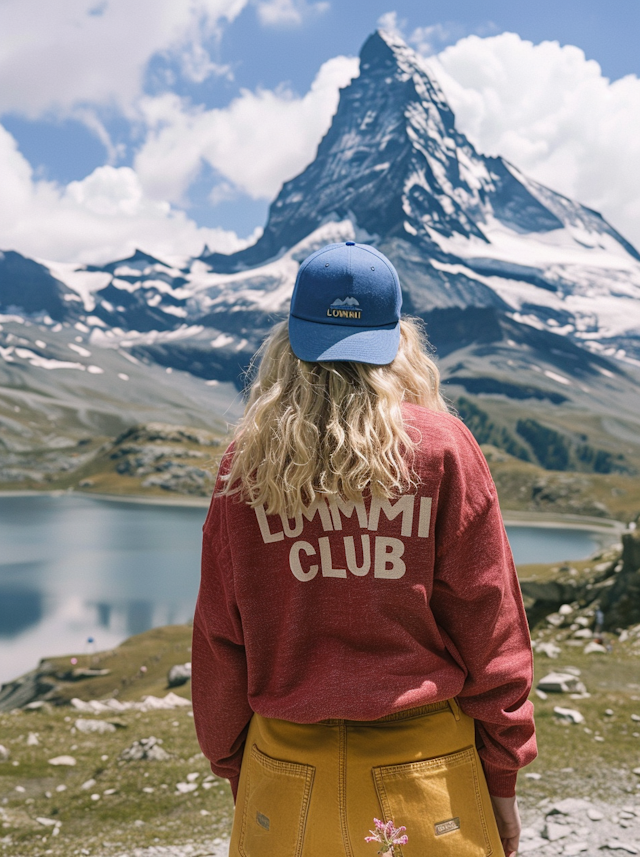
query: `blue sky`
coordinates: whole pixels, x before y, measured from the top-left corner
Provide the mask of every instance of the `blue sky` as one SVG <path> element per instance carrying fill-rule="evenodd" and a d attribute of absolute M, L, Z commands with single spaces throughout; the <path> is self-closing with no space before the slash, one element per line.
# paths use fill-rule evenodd
<path fill-rule="evenodd" d="M 0 181 L 15 195 L 25 223 L 4 222 L 0 209 L 0 247 L 15 246 L 27 252 L 87 259 L 118 251 L 130 240 L 168 242 L 171 252 L 191 252 L 205 240 L 232 248 L 235 234 L 244 239 L 264 224 L 269 202 L 290 168 L 298 172 L 311 158 L 336 106 L 338 90 L 358 71 L 353 59 L 381 18 L 432 62 L 464 130 L 481 150 L 504 154 L 537 178 L 604 211 L 633 240 L 640 238 L 640 214 L 621 174 L 610 174 L 617 144 L 630 165 L 637 154 L 631 136 L 640 130 L 640 54 L 636 46 L 640 27 L 640 4 L 635 0 L 539 0 L 534 4 L 518 1 L 433 0 L 427 4 L 413 0 L 239 0 L 137 0 L 135 6 L 125 0 L 30 0 L 4 0 L 0 11 L 0 81 L 0 124 Z M 538 106 L 526 117 L 504 79 L 523 73 L 523 99 L 530 88 Z M 547 117 L 537 79 L 547 83 L 549 103 L 557 99 L 556 87 L 564 85 L 574 108 L 551 106 Z M 60 225 L 49 241 L 36 237 L 59 206 Z M 593 106 L 593 122 L 610 132 L 596 134 L 580 118 L 581 104 Z M 61 240 L 62 229 L 78 230 L 84 205 L 88 229 L 73 242 Z M 629 140 L 620 139 L 620 116 L 629 104 Z M 482 78 L 496 56 L 501 69 L 496 79 Z M 594 164 L 602 164 L 605 178 L 593 176 Z M 552 127 L 548 140 L 540 139 L 541 127 Z M 558 42 L 554 50 L 539 48 L 544 41 Z M 499 40 L 503 33 L 515 33 L 516 41 Z M 496 97 L 502 106 L 498 114 L 490 111 Z M 254 149 L 246 142 L 256 131 Z"/>

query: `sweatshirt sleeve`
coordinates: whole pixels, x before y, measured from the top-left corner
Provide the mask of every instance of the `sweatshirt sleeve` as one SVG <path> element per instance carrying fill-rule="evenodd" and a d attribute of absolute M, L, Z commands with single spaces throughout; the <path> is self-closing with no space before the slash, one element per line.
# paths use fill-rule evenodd
<path fill-rule="evenodd" d="M 490 793 L 498 797 L 509 797 L 515 794 L 517 771 L 537 757 L 533 703 L 528 699 L 533 679 L 533 657 L 527 620 L 514 562 L 504 527 L 494 483 L 483 455 L 471 433 L 460 423 L 460 442 L 446 460 L 439 506 L 444 510 L 436 519 L 436 559 L 431 607 L 447 649 L 467 675 L 458 697 L 461 710 L 476 720 L 476 743 Z"/>
<path fill-rule="evenodd" d="M 235 802 L 247 730 L 253 712 L 248 703 L 247 686 L 247 666 L 240 613 L 236 603 L 226 520 L 226 498 L 216 497 L 215 491 L 203 529 L 203 538 L 200 586 L 194 614 L 192 640 L 192 700 L 195 728 L 201 750 L 210 762 L 211 769 L 216 775 L 229 779 Z"/>

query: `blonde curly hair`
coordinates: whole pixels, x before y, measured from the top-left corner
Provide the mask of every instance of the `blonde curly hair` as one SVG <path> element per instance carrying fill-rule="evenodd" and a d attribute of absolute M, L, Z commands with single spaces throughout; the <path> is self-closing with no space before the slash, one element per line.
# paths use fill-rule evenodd
<path fill-rule="evenodd" d="M 219 494 L 238 495 L 252 506 L 263 505 L 267 514 L 283 514 L 292 519 L 302 506 L 311 505 L 318 496 L 358 501 L 366 490 L 373 496 L 390 498 L 416 487 L 418 480 L 411 462 L 417 441 L 411 438 L 402 419 L 401 404 L 408 401 L 439 412 L 450 410 L 441 394 L 439 369 L 428 353 L 430 349 L 421 319 L 405 316 L 400 319 L 400 345 L 393 362 L 383 365 L 341 361 L 307 362 L 296 357 L 290 346 L 287 320 L 276 325 L 254 357 L 248 373 L 255 372 L 244 414 L 234 433 L 232 449 Z"/>

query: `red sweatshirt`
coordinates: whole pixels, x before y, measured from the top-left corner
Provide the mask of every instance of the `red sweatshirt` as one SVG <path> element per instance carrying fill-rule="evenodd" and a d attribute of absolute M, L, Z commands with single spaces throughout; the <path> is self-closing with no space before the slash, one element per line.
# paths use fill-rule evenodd
<path fill-rule="evenodd" d="M 534 674 L 530 637 L 522 597 L 491 474 L 476 440 L 458 418 L 409 404 L 402 407 L 407 425 L 419 431 L 421 439 L 415 466 L 422 482 L 418 491 L 391 501 L 364 500 L 355 504 L 321 500 L 289 520 L 231 498 L 213 496 L 204 527 L 201 580 L 194 616 L 192 644 L 192 702 L 197 739 L 215 774 L 229 779 L 235 800 L 246 734 L 252 713 L 306 724 L 329 718 L 372 720 L 393 712 L 457 696 L 462 710 L 476 719 L 476 743 L 492 796 L 514 796 L 517 771 L 537 757 L 533 704 L 528 699 Z"/>

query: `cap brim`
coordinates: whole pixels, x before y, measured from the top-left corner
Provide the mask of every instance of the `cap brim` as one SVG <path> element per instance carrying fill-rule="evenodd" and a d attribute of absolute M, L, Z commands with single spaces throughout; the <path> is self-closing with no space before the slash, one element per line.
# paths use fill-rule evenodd
<path fill-rule="evenodd" d="M 292 349 L 298 358 L 305 361 L 351 361 L 382 365 L 390 363 L 396 355 L 400 340 L 400 322 L 383 328 L 373 329 L 353 326 L 312 322 L 289 315 L 289 336 Z"/>

